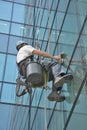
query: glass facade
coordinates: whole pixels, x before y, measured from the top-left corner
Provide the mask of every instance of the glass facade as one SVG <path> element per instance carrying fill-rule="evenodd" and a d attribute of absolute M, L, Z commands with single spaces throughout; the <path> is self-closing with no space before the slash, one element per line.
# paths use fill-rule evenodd
<path fill-rule="evenodd" d="M 87 122 L 87 0 L 0 0 L 0 68 L 1 66 L 0 73 L 0 130 L 59 130 L 87 130 L 87 125 L 86 120 Z M 47 97 L 51 90 L 52 83 L 50 81 L 47 85 L 51 88 L 47 90 L 40 88 L 34 88 L 31 96 L 27 94 L 21 97 L 17 97 L 15 92 L 16 84 L 16 80 L 18 72 L 16 62 L 16 54 L 17 56 L 16 44 L 18 40 L 26 40 L 30 44 L 36 47 L 36 43 L 39 42 L 41 49 L 53 55 L 57 55 L 61 52 L 66 52 L 71 61 L 65 60 L 65 64 L 64 68 L 66 72 L 72 72 L 74 78 L 71 83 L 63 85 L 62 93 L 65 95 L 66 99 L 65 101 L 60 103 L 48 101 Z M 86 62 L 84 63 L 85 58 Z"/>

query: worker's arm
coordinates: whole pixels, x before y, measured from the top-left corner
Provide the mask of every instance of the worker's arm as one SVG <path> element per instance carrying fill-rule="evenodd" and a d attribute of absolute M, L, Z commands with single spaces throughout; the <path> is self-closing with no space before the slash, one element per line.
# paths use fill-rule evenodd
<path fill-rule="evenodd" d="M 37 50 L 33 50 L 33 52 L 32 53 L 40 56 L 44 56 L 43 57 L 55 59 L 61 61 L 61 56 L 60 55 L 58 56 L 53 56 L 43 51 Z"/>

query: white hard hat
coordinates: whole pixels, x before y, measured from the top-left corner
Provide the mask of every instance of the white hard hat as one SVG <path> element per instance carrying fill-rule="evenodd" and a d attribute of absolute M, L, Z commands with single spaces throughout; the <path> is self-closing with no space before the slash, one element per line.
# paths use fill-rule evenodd
<path fill-rule="evenodd" d="M 18 50 L 23 46 L 21 45 L 26 44 L 27 46 L 28 43 L 24 41 L 18 41 L 16 45 L 16 49 Z"/>

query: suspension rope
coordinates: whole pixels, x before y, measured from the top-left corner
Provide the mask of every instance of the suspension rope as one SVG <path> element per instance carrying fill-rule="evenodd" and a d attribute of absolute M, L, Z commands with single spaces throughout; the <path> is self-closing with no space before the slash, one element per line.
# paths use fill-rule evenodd
<path fill-rule="evenodd" d="M 48 0 L 48 40 L 49 38 L 48 45 L 47 49 L 48 47 L 48 52 L 50 55 L 50 23 L 49 25 L 50 21 L 50 0 Z M 45 125 L 45 130 L 47 130 L 47 120 L 46 117 L 47 119 L 46 110 L 47 110 L 46 101 L 47 97 L 46 99 L 47 95 L 46 97 L 46 92 L 45 90 L 44 101 L 44 113 Z"/>

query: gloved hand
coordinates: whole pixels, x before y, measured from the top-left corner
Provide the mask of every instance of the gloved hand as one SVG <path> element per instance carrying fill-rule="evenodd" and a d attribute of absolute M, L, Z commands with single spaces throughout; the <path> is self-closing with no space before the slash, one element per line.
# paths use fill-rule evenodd
<path fill-rule="evenodd" d="M 67 54 L 65 53 L 60 53 L 61 59 L 65 59 L 67 56 Z"/>

